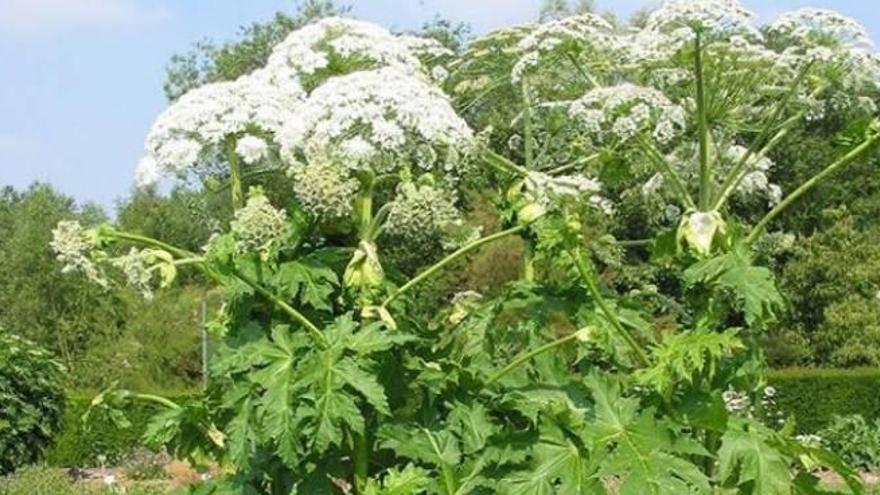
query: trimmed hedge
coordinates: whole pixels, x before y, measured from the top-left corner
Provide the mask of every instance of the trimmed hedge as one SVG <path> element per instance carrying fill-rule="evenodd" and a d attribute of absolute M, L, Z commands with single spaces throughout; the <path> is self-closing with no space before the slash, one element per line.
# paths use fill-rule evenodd
<path fill-rule="evenodd" d="M 830 424 L 835 415 L 859 414 L 869 420 L 880 417 L 880 369 L 874 368 L 842 369 L 824 369 L 791 368 L 768 372 L 768 382 L 777 389 L 777 403 L 781 411 L 795 417 L 798 433 L 814 433 Z"/>
<path fill-rule="evenodd" d="M 138 402 L 130 404 L 124 412 L 132 426 L 125 429 L 119 428 L 106 418 L 92 419 L 88 428 L 83 424 L 82 417 L 89 409 L 93 397 L 80 394 L 68 395 L 61 432 L 55 439 L 54 444 L 44 453 L 43 461 L 50 466 L 73 467 L 100 466 L 99 456 L 103 456 L 108 465 L 116 464 L 137 447 L 142 445 L 141 438 L 149 421 L 157 411 L 157 406 Z M 176 402 L 192 396 L 180 394 L 167 397 Z"/>

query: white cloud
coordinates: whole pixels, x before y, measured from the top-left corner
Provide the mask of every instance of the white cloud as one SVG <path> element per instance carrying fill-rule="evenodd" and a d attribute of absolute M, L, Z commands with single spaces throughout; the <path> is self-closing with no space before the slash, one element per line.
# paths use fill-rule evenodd
<path fill-rule="evenodd" d="M 136 0 L 0 0 L 0 31 L 27 34 L 41 33 L 80 28 L 95 28 L 140 25 L 165 19 L 169 14 L 167 10 L 156 7 L 149 7 Z"/>

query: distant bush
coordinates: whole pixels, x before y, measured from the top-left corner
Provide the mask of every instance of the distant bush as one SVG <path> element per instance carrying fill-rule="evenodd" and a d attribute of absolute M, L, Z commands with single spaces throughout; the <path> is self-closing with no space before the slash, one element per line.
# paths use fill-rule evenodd
<path fill-rule="evenodd" d="M 797 431 L 804 433 L 815 433 L 833 423 L 835 416 L 857 414 L 870 418 L 880 416 L 880 369 L 872 368 L 864 368 L 847 370 L 839 369 L 819 369 L 792 368 L 770 372 L 768 380 L 777 390 L 777 404 L 781 411 L 794 417 L 797 423 Z"/>
<path fill-rule="evenodd" d="M 868 470 L 880 468 L 880 420 L 876 419 L 872 422 L 867 421 L 862 415 L 837 416 L 829 426 L 818 432 L 822 445 L 828 448 L 852 466 Z"/>
<path fill-rule="evenodd" d="M 0 474 L 9 473 L 18 467 L 36 460 L 43 449 L 48 445 L 59 428 L 64 407 L 63 380 L 62 365 L 47 352 L 31 342 L 0 329 Z"/>

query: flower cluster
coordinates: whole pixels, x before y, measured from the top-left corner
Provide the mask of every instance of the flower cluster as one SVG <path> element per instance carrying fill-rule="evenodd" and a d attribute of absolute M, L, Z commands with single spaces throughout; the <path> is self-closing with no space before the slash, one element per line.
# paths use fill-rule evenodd
<path fill-rule="evenodd" d="M 278 132 L 284 122 L 288 120 L 305 93 L 297 86 L 280 87 L 267 83 L 266 72 L 258 71 L 231 82 L 222 82 L 205 85 L 184 95 L 157 118 L 148 135 L 146 147 L 146 156 L 139 166 L 137 175 L 141 185 L 146 185 L 162 176 L 186 176 L 219 154 L 227 152 L 223 147 L 231 137 L 243 141 L 235 150 L 247 162 L 252 163 L 265 155 L 268 147 L 263 135 Z"/>
<path fill-rule="evenodd" d="M 454 237 L 463 226 L 464 221 L 453 200 L 453 195 L 447 191 L 432 185 L 417 185 L 411 182 L 405 182 L 398 186 L 397 196 L 389 205 L 388 214 L 384 224 L 384 233 L 395 239 L 404 241 L 414 252 L 419 252 L 421 247 L 428 247 L 439 240 L 454 243 Z"/>
<path fill-rule="evenodd" d="M 129 286 L 138 292 L 145 300 L 152 300 L 153 296 L 152 283 L 153 277 L 153 273 L 148 265 L 148 261 L 149 253 L 132 247 L 128 253 L 110 260 L 111 265 L 119 269 L 125 276 Z"/>
<path fill-rule="evenodd" d="M 880 59 L 873 51 L 873 45 L 864 27 L 854 20 L 833 11 L 810 8 L 805 8 L 784 14 L 766 28 L 767 36 L 780 51 L 779 59 L 792 66 L 801 66 L 808 61 L 815 63 L 826 74 L 850 86 L 867 84 L 872 88 L 876 88 L 880 79 Z"/>
<path fill-rule="evenodd" d="M 818 47 L 826 47 L 841 46 L 849 48 L 855 48 L 870 49 L 873 45 L 865 28 L 853 19 L 842 15 L 834 11 L 812 8 L 802 8 L 782 15 L 767 27 L 768 35 L 780 38 L 783 41 L 794 44 Z"/>
<path fill-rule="evenodd" d="M 753 14 L 742 6 L 735 0 L 669 0 L 649 15 L 643 28 L 627 37 L 628 60 L 635 63 L 667 60 L 683 48 L 692 44 L 698 31 L 706 42 L 743 40 L 750 44 L 762 40 L 761 33 L 751 23 Z"/>
<path fill-rule="evenodd" d="M 657 33 L 667 33 L 674 32 L 684 29 L 691 31 L 699 31 L 704 34 L 716 37 L 724 37 L 734 35 L 747 35 L 760 37 L 760 33 L 751 23 L 753 13 L 741 6 L 737 0 L 667 0 L 661 7 L 651 13 L 646 20 L 645 27 L 646 31 Z"/>
<path fill-rule="evenodd" d="M 416 165 L 426 170 L 435 167 L 438 158 L 434 150 L 439 147 L 453 149 L 467 145 L 474 136 L 469 127 L 455 112 L 446 96 L 432 85 L 420 77 L 407 74 L 394 68 L 364 71 L 332 79 L 314 91 L 297 112 L 297 117 L 289 120 L 278 136 L 283 156 L 292 162 L 303 158 L 307 163 L 329 157 L 340 160 L 353 170 L 370 168 L 380 173 L 394 171 L 406 155 L 415 158 Z M 455 164 L 448 161 L 442 165 L 445 171 L 452 172 Z"/>
<path fill-rule="evenodd" d="M 62 270 L 64 273 L 77 272 L 84 274 L 88 279 L 103 287 L 108 287 L 107 278 L 101 269 L 96 265 L 91 256 L 93 251 L 96 247 L 96 237 L 94 232 L 83 229 L 80 223 L 76 221 L 60 221 L 53 231 L 53 240 L 49 243 L 56 255 L 57 259 L 63 266 Z"/>
<path fill-rule="evenodd" d="M 607 53 L 615 51 L 621 47 L 621 40 L 615 33 L 614 28 L 607 20 L 595 14 L 589 13 L 548 22 L 540 25 L 518 43 L 517 47 L 519 58 L 512 71 L 513 82 L 518 82 L 525 73 L 539 66 L 540 62 L 552 55 L 559 57 L 557 52 L 568 49 L 569 53 L 587 51 L 594 53 Z"/>
<path fill-rule="evenodd" d="M 230 224 L 231 230 L 236 242 L 236 248 L 240 253 L 257 252 L 265 259 L 269 258 L 273 250 L 277 248 L 288 232 L 288 224 L 285 210 L 275 208 L 259 188 L 252 188 L 246 205 L 235 212 L 234 218 Z"/>
<path fill-rule="evenodd" d="M 616 86 L 594 89 L 570 104 L 569 113 L 599 144 L 615 141 L 625 142 L 635 137 L 642 132 L 650 132 L 655 140 L 662 144 L 670 143 L 685 127 L 685 113 L 683 108 L 673 103 L 662 93 L 656 89 L 624 83 Z"/>
<path fill-rule="evenodd" d="M 294 193 L 306 211 L 318 218 L 325 220 L 336 220 L 348 217 L 353 212 L 353 200 L 360 187 L 359 181 L 351 175 L 351 171 L 340 162 L 329 160 L 316 160 L 307 164 L 299 163 L 290 168 L 290 173 L 294 181 L 293 187 Z"/>
<path fill-rule="evenodd" d="M 542 172 L 529 172 L 524 182 L 525 195 L 543 212 L 556 210 L 562 203 L 573 201 L 579 202 L 586 199 L 590 205 L 607 214 L 613 214 L 613 206 L 611 202 L 598 194 L 601 190 L 601 184 L 597 180 L 581 175 L 567 175 L 554 177 Z"/>
<path fill-rule="evenodd" d="M 384 67 L 395 67 L 401 72 L 413 74 L 423 70 L 420 61 L 410 48 L 412 44 L 409 40 L 396 37 L 384 28 L 368 22 L 333 17 L 320 20 L 295 31 L 273 49 L 266 67 L 276 84 L 286 81 L 305 83 L 307 87 L 313 88 L 319 85 L 329 76 L 348 74 L 360 70 L 366 70 Z"/>

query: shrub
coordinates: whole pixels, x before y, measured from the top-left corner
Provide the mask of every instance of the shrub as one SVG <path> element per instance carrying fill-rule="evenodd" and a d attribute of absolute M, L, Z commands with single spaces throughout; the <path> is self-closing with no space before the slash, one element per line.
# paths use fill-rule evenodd
<path fill-rule="evenodd" d="M 880 466 L 880 420 L 875 419 L 873 423 L 869 423 L 863 416 L 856 414 L 844 416 L 836 416 L 831 424 L 818 433 L 823 445 L 840 456 L 844 460 L 854 467 L 859 467 L 865 469 L 874 469 Z"/>
<path fill-rule="evenodd" d="M 860 414 L 866 417 L 874 417 L 880 414 L 880 369 L 868 368 L 850 370 L 791 368 L 769 372 L 768 380 L 777 390 L 779 408 L 796 420 L 798 432 L 814 433 L 831 424 L 836 415 Z"/>
<path fill-rule="evenodd" d="M 124 413 L 133 425 L 128 428 L 120 428 L 107 418 L 102 416 L 94 416 L 88 425 L 83 424 L 82 417 L 88 410 L 93 397 L 85 395 L 74 395 L 68 398 L 62 427 L 55 443 L 46 453 L 44 457 L 46 463 L 52 466 L 95 466 L 100 464 L 99 458 L 106 459 L 106 463 L 115 464 L 122 461 L 130 454 L 140 448 L 146 424 L 157 410 L 152 406 L 135 402 L 127 405 Z"/>
<path fill-rule="evenodd" d="M 0 329 L 0 415 L 0 474 L 11 472 L 21 465 L 35 461 L 44 447 L 49 443 L 58 430 L 64 408 L 64 399 L 62 383 L 62 365 L 52 358 L 50 354 L 29 341 Z"/>

